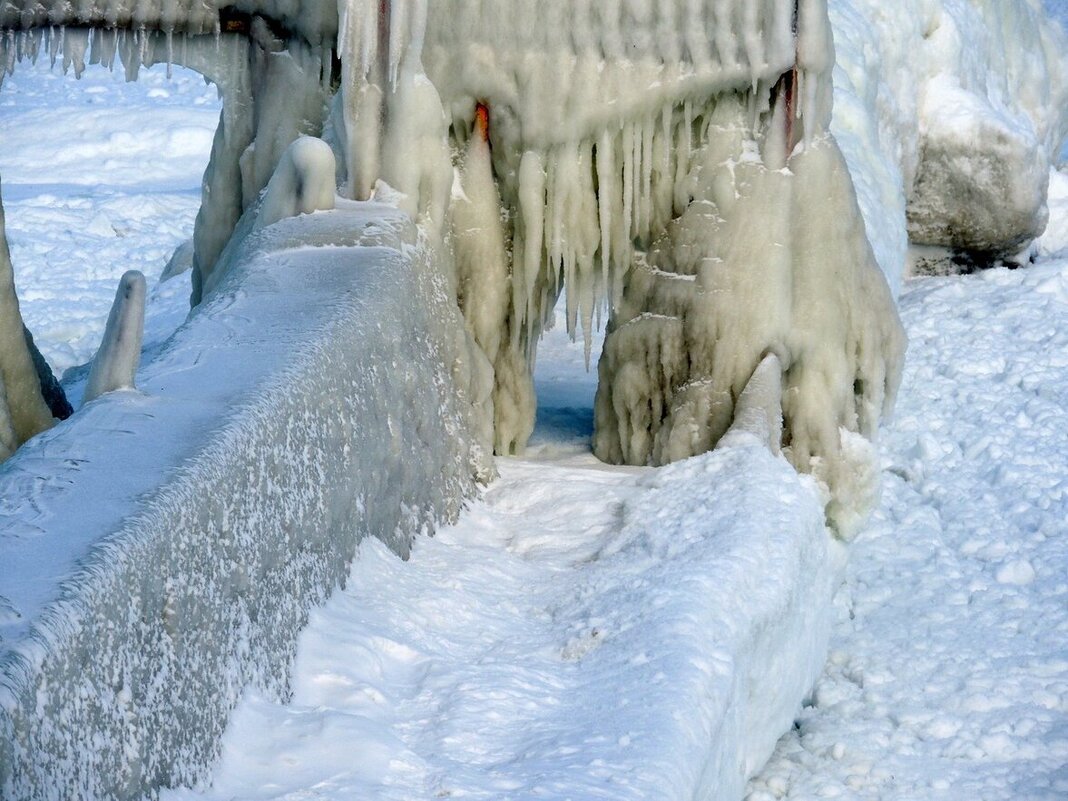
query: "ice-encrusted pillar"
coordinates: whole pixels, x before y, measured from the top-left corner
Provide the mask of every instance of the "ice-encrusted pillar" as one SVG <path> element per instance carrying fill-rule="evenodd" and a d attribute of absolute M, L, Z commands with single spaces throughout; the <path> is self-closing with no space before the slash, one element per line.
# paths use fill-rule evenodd
<path fill-rule="evenodd" d="M 6 236 L 3 206 L 0 201 L 0 459 L 6 459 L 20 445 L 32 436 L 51 427 L 53 423 L 53 416 L 42 394 L 41 385 L 28 344 L 15 290 L 14 275 Z"/>
<path fill-rule="evenodd" d="M 595 411 L 594 451 L 603 460 L 633 464 L 665 464 L 712 448 L 731 425 L 739 397 L 759 364 L 771 353 L 782 367 L 783 451 L 798 469 L 815 475 L 826 486 L 828 521 L 843 536 L 850 536 L 873 503 L 877 480 L 872 446 L 880 417 L 893 402 L 903 358 L 904 338 L 891 293 L 871 251 L 850 177 L 836 143 L 829 132 L 833 51 L 825 0 L 801 0 L 797 7 L 796 64 L 770 92 L 757 86 L 745 96 L 710 98 L 705 140 L 698 142 L 685 183 L 689 203 L 646 252 L 638 253 L 611 319 L 601 359 Z"/>

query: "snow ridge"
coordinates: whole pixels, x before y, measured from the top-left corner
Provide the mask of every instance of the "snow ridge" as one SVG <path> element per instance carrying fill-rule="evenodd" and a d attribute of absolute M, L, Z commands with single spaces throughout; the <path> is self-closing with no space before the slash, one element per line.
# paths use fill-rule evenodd
<path fill-rule="evenodd" d="M 452 526 L 416 543 L 410 562 L 402 563 L 375 540 L 362 543 L 345 588 L 313 615 L 299 646 L 290 705 L 280 705 L 253 691 L 243 700 L 223 741 L 223 755 L 210 786 L 164 794 L 165 800 L 215 799 L 373 798 L 388 801 L 450 797 L 481 799 L 628 799 L 739 798 L 747 777 L 762 765 L 823 665 L 838 549 L 824 526 L 820 500 L 812 479 L 800 477 L 754 436 L 738 432 L 732 446 L 659 470 L 604 467 L 587 454 L 558 461 L 499 460 L 501 478 Z"/>

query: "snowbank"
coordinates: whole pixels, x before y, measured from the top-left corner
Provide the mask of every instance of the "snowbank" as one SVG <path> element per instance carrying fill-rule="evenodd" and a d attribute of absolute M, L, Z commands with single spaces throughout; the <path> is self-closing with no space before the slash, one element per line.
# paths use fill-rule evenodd
<path fill-rule="evenodd" d="M 334 211 L 283 220 L 248 237 L 236 269 L 206 304 L 163 347 L 148 355 L 135 391 L 114 392 L 86 405 L 76 416 L 34 439 L 0 469 L 0 700 L 0 793 L 6 798 L 136 797 L 149 788 L 194 781 L 217 752 L 218 739 L 241 690 L 251 683 L 271 697 L 284 698 L 296 639 L 310 608 L 343 581 L 358 540 L 371 534 L 405 555 L 412 537 L 438 520 L 452 519 L 473 488 L 468 409 L 450 371 L 463 375 L 463 326 L 407 216 L 387 207 L 349 203 Z"/>
<path fill-rule="evenodd" d="M 234 714 L 211 785 L 165 794 L 166 800 L 240 798 L 405 801 L 446 797 L 486 799 L 736 799 L 792 722 L 824 663 L 839 547 L 826 532 L 813 480 L 799 476 L 751 434 L 737 433 L 731 446 L 662 469 L 607 467 L 586 454 L 553 461 L 500 459 L 501 478 L 452 526 L 417 542 L 406 564 L 375 540 L 362 543 L 345 589 L 314 613 L 298 647 L 291 704 L 281 705 L 251 691 Z"/>

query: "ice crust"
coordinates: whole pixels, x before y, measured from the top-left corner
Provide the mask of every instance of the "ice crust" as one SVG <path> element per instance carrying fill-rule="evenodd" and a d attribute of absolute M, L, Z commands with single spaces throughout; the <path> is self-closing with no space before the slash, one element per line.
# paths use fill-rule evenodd
<path fill-rule="evenodd" d="M 357 542 L 370 534 L 404 556 L 414 535 L 453 517 L 470 494 L 479 455 L 470 430 L 471 411 L 454 379 L 466 357 L 462 322 L 416 229 L 405 215 L 384 205 L 348 204 L 334 211 L 285 219 L 248 237 L 227 280 L 140 372 L 139 391 L 110 393 L 28 444 L 0 469 L 5 499 L 0 540 L 0 787 L 5 798 L 137 797 L 153 788 L 198 780 L 217 751 L 219 737 L 241 690 L 251 683 L 272 698 L 286 698 L 296 637 L 309 613 L 345 576 Z"/>

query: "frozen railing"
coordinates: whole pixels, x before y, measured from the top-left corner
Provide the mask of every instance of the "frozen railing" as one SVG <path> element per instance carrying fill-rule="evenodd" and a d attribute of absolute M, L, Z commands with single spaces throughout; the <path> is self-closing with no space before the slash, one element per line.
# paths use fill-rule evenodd
<path fill-rule="evenodd" d="M 110 393 L 28 443 L 0 468 L 0 707 L 0 797 L 21 799 L 134 798 L 161 786 L 196 781 L 212 758 L 229 713 L 247 684 L 284 698 L 296 637 L 311 607 L 344 580 L 358 539 L 376 535 L 404 555 L 414 534 L 456 514 L 464 498 L 474 492 L 469 404 L 452 375 L 465 360 L 463 325 L 409 219 L 388 207 L 349 204 L 346 208 L 281 221 L 248 237 L 231 274 L 210 300 L 139 372 L 138 391 Z"/>

